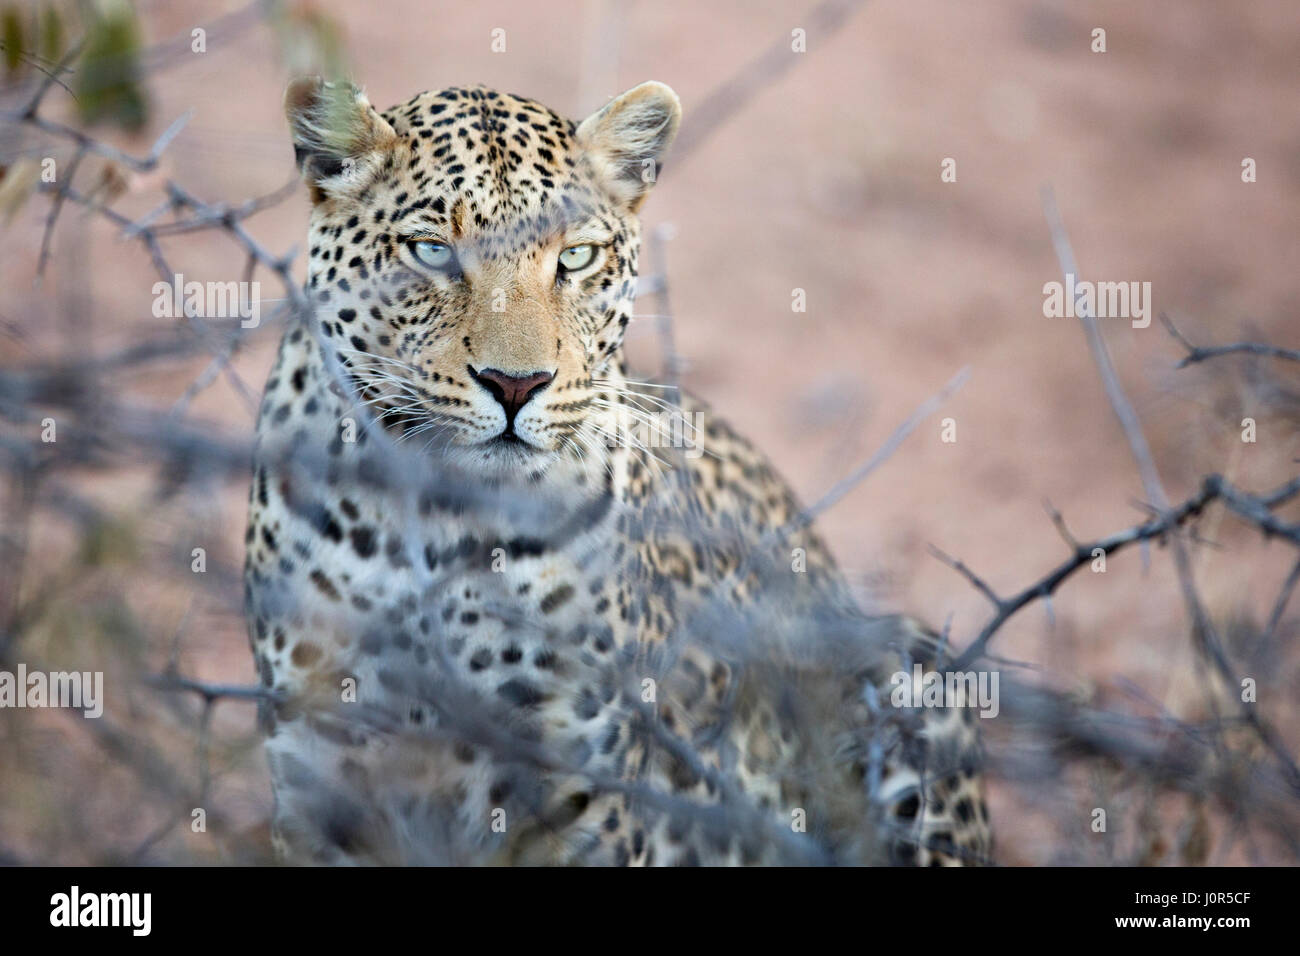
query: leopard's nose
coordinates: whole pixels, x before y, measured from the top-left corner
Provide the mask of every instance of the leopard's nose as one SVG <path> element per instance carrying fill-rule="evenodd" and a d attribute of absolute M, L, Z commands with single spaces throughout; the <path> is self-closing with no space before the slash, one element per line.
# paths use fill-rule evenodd
<path fill-rule="evenodd" d="M 502 406 L 505 411 L 508 428 L 512 423 L 517 413 L 532 397 L 544 389 L 555 378 L 552 372 L 537 372 L 522 376 L 510 375 L 496 369 L 476 370 L 470 365 L 468 369 L 473 379 L 488 390 Z"/>

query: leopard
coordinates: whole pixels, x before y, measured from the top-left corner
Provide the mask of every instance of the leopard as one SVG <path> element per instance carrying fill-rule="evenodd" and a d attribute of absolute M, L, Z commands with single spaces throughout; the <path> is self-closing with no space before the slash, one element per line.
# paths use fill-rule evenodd
<path fill-rule="evenodd" d="M 947 639 L 908 616 L 874 610 L 855 593 L 794 492 L 757 448 L 670 376 L 635 378 L 625 344 L 639 294 L 640 210 L 663 170 L 682 115 L 678 95 L 659 81 L 634 86 L 577 123 L 530 99 L 475 85 L 428 91 L 380 112 L 353 80 L 304 77 L 290 83 L 284 101 L 296 162 L 310 200 L 306 285 L 286 324 L 259 411 L 246 532 L 245 603 L 272 794 L 272 844 L 285 863 L 336 865 L 967 865 L 993 862 L 982 741 L 971 707 L 898 706 L 891 690 L 917 666 L 942 667 Z"/>

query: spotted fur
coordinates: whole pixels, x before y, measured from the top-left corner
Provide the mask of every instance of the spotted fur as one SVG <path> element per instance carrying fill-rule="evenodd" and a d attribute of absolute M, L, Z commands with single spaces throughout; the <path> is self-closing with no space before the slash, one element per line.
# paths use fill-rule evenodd
<path fill-rule="evenodd" d="M 861 613 L 789 489 L 758 452 L 693 398 L 682 397 L 689 447 L 664 447 L 651 414 L 674 409 L 674 391 L 628 380 L 621 349 L 635 300 L 640 206 L 678 126 L 679 102 L 667 86 L 643 83 L 578 125 L 533 101 L 480 88 L 427 92 L 380 113 L 351 85 L 308 80 L 293 83 L 285 100 L 299 163 L 312 198 L 308 289 L 316 313 L 288 328 L 263 398 L 247 535 L 246 594 L 252 646 L 262 683 L 276 695 L 262 710 L 275 793 L 276 845 L 289 860 L 319 862 L 482 862 L 628 864 L 807 862 L 977 863 L 989 854 L 987 816 L 976 773 L 978 746 L 969 710 L 911 713 L 888 707 L 887 675 L 935 653 L 935 639 L 905 619 Z M 594 245 L 593 262 L 570 272 L 557 264 L 562 249 Z M 452 264 L 431 269 L 419 250 L 454 250 Z M 521 381 L 531 390 L 515 408 L 504 395 Z"/>

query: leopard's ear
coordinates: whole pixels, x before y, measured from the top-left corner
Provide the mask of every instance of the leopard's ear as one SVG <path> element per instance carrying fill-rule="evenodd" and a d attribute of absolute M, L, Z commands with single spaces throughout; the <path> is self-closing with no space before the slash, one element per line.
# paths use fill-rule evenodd
<path fill-rule="evenodd" d="M 318 77 L 306 77 L 292 81 L 285 92 L 284 105 L 291 131 L 296 161 L 311 192 L 313 202 L 319 203 L 333 193 L 345 190 L 362 176 L 373 157 L 397 141 L 395 132 L 373 107 L 359 88 L 346 81 L 330 82 Z"/>
<path fill-rule="evenodd" d="M 658 177 L 662 158 L 676 135 L 681 115 L 680 101 L 672 89 L 661 83 L 650 81 L 630 89 L 584 120 L 577 130 L 577 138 L 607 190 L 635 212 Z"/>

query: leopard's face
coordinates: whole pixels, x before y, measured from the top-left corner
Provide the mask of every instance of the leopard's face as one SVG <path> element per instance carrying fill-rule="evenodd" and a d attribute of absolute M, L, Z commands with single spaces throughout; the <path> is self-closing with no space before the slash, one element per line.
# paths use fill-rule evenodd
<path fill-rule="evenodd" d="M 543 473 L 553 460 L 602 454 L 609 382 L 632 313 L 639 239 L 636 213 L 677 126 L 680 108 L 669 88 L 651 82 L 631 90 L 578 126 L 532 101 L 484 89 L 431 91 L 380 114 L 354 88 L 307 80 L 291 85 L 286 102 L 299 159 L 314 199 L 310 236 L 309 286 L 316 300 L 320 334 L 362 400 L 398 439 L 438 445 L 463 464 L 497 475 Z"/>

